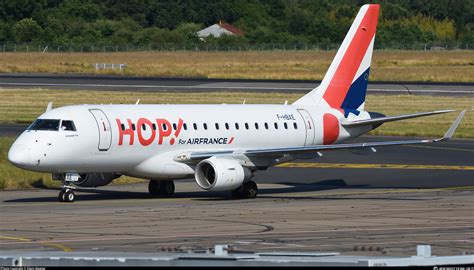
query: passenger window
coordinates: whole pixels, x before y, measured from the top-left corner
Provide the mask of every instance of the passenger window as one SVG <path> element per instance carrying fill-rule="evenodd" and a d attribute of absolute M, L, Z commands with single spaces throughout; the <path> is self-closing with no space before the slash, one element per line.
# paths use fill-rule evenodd
<path fill-rule="evenodd" d="M 197 130 L 197 124 L 195 123 L 193 123 L 193 126 L 194 130 Z"/>
<path fill-rule="evenodd" d="M 269 128 L 268 123 L 265 122 L 264 125 L 266 130 L 267 129 Z"/>
<path fill-rule="evenodd" d="M 136 130 L 135 125 L 136 124 L 132 124 L 132 130 L 135 131 Z"/>
<path fill-rule="evenodd" d="M 204 130 L 207 130 L 207 123 L 203 123 Z"/>
<path fill-rule="evenodd" d="M 258 131 L 259 127 L 258 123 L 255 123 L 255 127 Z"/>
<path fill-rule="evenodd" d="M 142 129 L 145 130 L 146 130 L 146 128 L 145 124 L 142 124 Z"/>
<path fill-rule="evenodd" d="M 154 122 L 152 125 L 153 130 L 156 130 L 156 124 Z"/>
<path fill-rule="evenodd" d="M 216 130 L 219 130 L 219 124 L 217 123 L 215 123 Z"/>
<path fill-rule="evenodd" d="M 184 130 L 187 130 L 187 124 L 185 123 L 183 123 L 183 126 Z"/>
<path fill-rule="evenodd" d="M 177 124 L 175 123 L 173 123 L 173 129 L 176 130 L 177 130 Z"/>
<path fill-rule="evenodd" d="M 239 129 L 239 124 L 237 123 L 235 123 L 235 127 L 238 131 Z"/>
<path fill-rule="evenodd" d="M 245 123 L 245 127 L 248 131 L 249 127 L 248 123 Z"/>
<path fill-rule="evenodd" d="M 228 131 L 229 129 L 229 124 L 227 123 L 225 123 L 225 127 Z"/>
<path fill-rule="evenodd" d="M 125 131 L 125 126 L 122 122 L 121 127 L 122 131 Z"/>
<path fill-rule="evenodd" d="M 75 125 L 74 125 L 73 121 L 67 120 L 63 120 L 61 124 L 61 129 L 63 130 L 72 131 L 76 131 Z"/>
<path fill-rule="evenodd" d="M 284 122 L 284 128 L 287 129 L 288 129 L 288 126 L 286 122 Z"/>
<path fill-rule="evenodd" d="M 167 125 L 166 124 L 162 124 L 162 127 L 163 131 L 167 131 Z"/>
<path fill-rule="evenodd" d="M 297 123 L 295 122 L 293 123 L 294 129 L 297 129 Z"/>
<path fill-rule="evenodd" d="M 274 125 L 275 129 L 278 129 L 278 123 L 275 122 Z"/>

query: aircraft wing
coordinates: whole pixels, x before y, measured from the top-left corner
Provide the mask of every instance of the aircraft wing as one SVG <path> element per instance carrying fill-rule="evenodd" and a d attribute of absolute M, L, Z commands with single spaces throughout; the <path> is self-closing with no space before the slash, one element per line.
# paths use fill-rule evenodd
<path fill-rule="evenodd" d="M 450 140 L 459 125 L 466 111 L 464 110 L 459 115 L 447 131 L 442 138 L 432 139 L 421 139 L 405 140 L 382 142 L 372 142 L 358 143 L 344 144 L 324 145 L 320 145 L 304 147 L 277 148 L 259 149 L 252 149 L 240 151 L 234 151 L 230 150 L 210 152 L 194 152 L 187 155 L 185 154 L 178 156 L 176 160 L 181 162 L 192 161 L 196 161 L 216 156 L 225 155 L 229 156 L 238 155 L 245 155 L 251 157 L 279 156 L 284 155 L 314 153 L 324 151 L 344 149 L 360 149 L 372 147 L 379 147 L 401 145 L 421 144 L 445 141 Z"/>
<path fill-rule="evenodd" d="M 400 120 L 413 118 L 426 116 L 451 112 L 455 111 L 453 110 L 441 110 L 437 111 L 419 113 L 395 116 L 379 117 L 365 120 L 361 120 L 342 122 L 341 125 L 347 128 L 348 127 L 355 127 L 367 125 L 378 125 L 382 124 L 386 122 L 396 121 Z"/>

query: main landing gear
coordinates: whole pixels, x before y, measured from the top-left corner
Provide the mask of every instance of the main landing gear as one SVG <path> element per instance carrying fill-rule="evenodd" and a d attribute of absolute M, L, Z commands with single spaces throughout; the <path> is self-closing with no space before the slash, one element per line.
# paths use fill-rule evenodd
<path fill-rule="evenodd" d="M 74 202 L 75 198 L 75 195 L 73 190 L 76 189 L 72 186 L 68 184 L 70 183 L 66 182 L 65 181 L 58 196 L 58 200 L 61 202 Z"/>
<path fill-rule="evenodd" d="M 244 183 L 238 188 L 233 190 L 232 191 L 231 193 L 233 198 L 238 199 L 252 199 L 257 197 L 258 189 L 256 183 L 253 181 L 249 181 Z"/>
<path fill-rule="evenodd" d="M 150 180 L 148 187 L 149 192 L 151 196 L 158 197 L 170 197 L 174 194 L 175 188 L 174 182 L 172 180 L 168 181 Z"/>

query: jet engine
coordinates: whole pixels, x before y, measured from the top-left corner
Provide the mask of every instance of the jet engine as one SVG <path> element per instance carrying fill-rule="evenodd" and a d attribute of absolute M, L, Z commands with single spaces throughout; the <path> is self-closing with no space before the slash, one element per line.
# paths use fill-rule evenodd
<path fill-rule="evenodd" d="M 121 176 L 116 174 L 110 173 L 93 173 L 89 174 L 80 174 L 80 177 L 79 181 L 73 183 L 76 185 L 82 187 L 93 187 L 104 186 L 108 184 L 118 177 L 120 177 Z"/>
<path fill-rule="evenodd" d="M 226 191 L 235 189 L 242 185 L 243 181 L 251 179 L 251 172 L 248 168 L 244 168 L 238 161 L 230 159 L 210 157 L 212 158 L 203 160 L 196 165 L 195 172 L 195 178 L 198 186 L 203 189 L 209 191 Z"/>

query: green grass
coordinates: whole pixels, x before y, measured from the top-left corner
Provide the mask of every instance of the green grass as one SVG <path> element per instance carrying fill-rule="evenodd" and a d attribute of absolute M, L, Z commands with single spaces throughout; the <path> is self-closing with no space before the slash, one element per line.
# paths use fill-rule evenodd
<path fill-rule="evenodd" d="M 53 101 L 55 107 L 72 104 L 123 103 L 135 103 L 136 99 L 141 98 L 141 104 L 152 103 L 203 103 L 207 104 L 218 103 L 242 103 L 245 99 L 247 104 L 257 103 L 278 104 L 283 104 L 286 99 L 290 103 L 299 98 L 302 94 L 288 93 L 243 93 L 239 92 L 185 93 L 166 92 L 160 93 L 145 93 L 102 91 L 81 91 L 59 90 L 29 89 L 30 90 L 0 89 L 0 123 L 30 123 L 44 111 L 48 102 Z M 416 112 L 444 109 L 469 110 L 455 134 L 455 138 L 474 138 L 474 97 L 441 97 L 400 95 L 396 96 L 368 95 L 366 102 L 366 109 L 390 115 L 404 114 Z M 372 135 L 385 135 L 435 137 L 442 136 L 454 120 L 458 113 L 447 114 L 388 123 L 371 132 Z M 35 187 L 58 187 L 60 182 L 51 180 L 50 174 L 35 173 L 19 169 L 11 165 L 7 160 L 7 151 L 15 138 L 9 137 L 0 137 L 0 189 L 11 189 Z M 112 183 L 116 184 L 135 183 L 144 181 L 135 178 L 127 177 L 121 177 Z"/>

